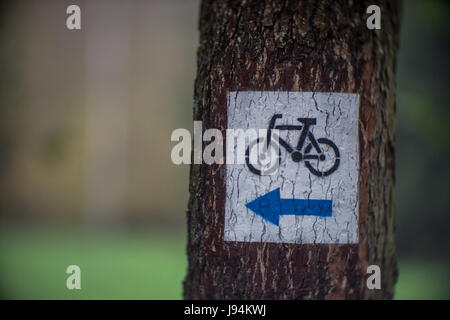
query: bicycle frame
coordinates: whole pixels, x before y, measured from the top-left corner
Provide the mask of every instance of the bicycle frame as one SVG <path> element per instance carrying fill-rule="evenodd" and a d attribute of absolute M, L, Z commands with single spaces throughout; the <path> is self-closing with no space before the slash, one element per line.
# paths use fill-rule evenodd
<path fill-rule="evenodd" d="M 286 131 L 301 131 L 299 140 L 295 149 L 290 144 L 280 137 L 278 140 L 280 145 L 284 147 L 287 152 L 291 153 L 296 152 L 300 152 L 303 148 L 307 135 L 313 146 L 319 155 L 306 155 L 302 159 L 317 159 L 323 153 L 313 134 L 309 130 L 310 126 L 316 124 L 316 118 L 298 118 L 296 119 L 304 125 L 275 125 L 276 120 L 282 118 L 282 114 L 276 114 L 270 119 L 267 135 L 267 146 L 269 146 L 271 140 L 272 130 L 274 129 Z"/>

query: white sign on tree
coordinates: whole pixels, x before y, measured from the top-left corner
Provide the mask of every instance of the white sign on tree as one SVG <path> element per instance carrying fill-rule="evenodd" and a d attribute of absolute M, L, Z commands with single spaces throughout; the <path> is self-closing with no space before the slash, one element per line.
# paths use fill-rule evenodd
<path fill-rule="evenodd" d="M 358 243 L 358 176 L 359 162 L 358 141 L 359 95 L 344 93 L 280 92 L 247 92 L 229 92 L 227 99 L 228 113 L 228 129 L 267 129 L 268 135 L 278 133 L 276 148 L 268 147 L 266 152 L 273 155 L 273 149 L 278 157 L 276 170 L 269 170 L 260 162 L 251 160 L 254 154 L 261 154 L 258 148 L 268 140 L 257 138 L 246 145 L 246 164 L 227 164 L 226 171 L 225 237 L 225 241 L 294 243 Z"/>

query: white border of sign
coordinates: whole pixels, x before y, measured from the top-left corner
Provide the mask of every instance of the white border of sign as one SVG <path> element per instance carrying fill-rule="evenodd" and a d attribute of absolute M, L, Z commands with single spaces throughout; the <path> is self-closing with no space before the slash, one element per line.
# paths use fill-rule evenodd
<path fill-rule="evenodd" d="M 325 138 L 334 142 L 340 153 L 340 163 L 336 171 L 327 176 L 316 176 L 307 169 L 303 161 L 295 163 L 285 151 L 280 166 L 274 175 L 258 175 L 251 172 L 246 164 L 227 164 L 226 169 L 226 194 L 224 235 L 225 241 L 295 243 L 315 244 L 320 243 L 358 243 L 359 235 L 358 225 L 359 209 L 358 191 L 359 159 L 358 125 L 359 119 L 359 94 L 339 93 L 297 92 L 244 91 L 242 92 L 229 92 L 227 97 L 228 129 L 267 129 L 269 121 L 274 114 L 281 114 L 283 118 L 276 120 L 283 125 L 299 125 L 297 118 L 313 118 L 317 120 L 310 130 L 316 138 Z M 281 213 L 278 226 L 274 224 L 246 207 L 248 203 L 280 187 L 280 199 L 332 200 L 332 215 L 328 217 L 311 216 L 297 214 Z M 293 131 L 280 132 L 280 137 L 295 146 L 299 133 Z"/>

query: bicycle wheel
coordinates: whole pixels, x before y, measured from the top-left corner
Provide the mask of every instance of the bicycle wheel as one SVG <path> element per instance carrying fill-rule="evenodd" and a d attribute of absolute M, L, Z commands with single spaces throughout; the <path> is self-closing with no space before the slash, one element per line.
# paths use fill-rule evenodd
<path fill-rule="evenodd" d="M 271 142 L 267 148 L 263 145 L 266 140 L 261 138 L 258 138 L 249 144 L 245 155 L 246 163 L 250 171 L 255 174 L 260 175 L 270 175 L 276 172 L 278 168 L 281 161 L 281 153 L 280 148 L 272 143 Z"/>
<path fill-rule="evenodd" d="M 321 138 L 317 140 L 317 141 L 321 148 L 322 153 L 318 155 L 314 161 L 310 160 L 305 160 L 305 165 L 309 170 L 313 174 L 317 176 L 327 176 L 331 174 L 336 171 L 340 163 L 340 155 L 339 150 L 335 144 L 330 140 L 326 138 Z M 309 153 L 314 149 L 312 144 L 310 143 L 305 149 L 304 153 L 306 158 Z"/>

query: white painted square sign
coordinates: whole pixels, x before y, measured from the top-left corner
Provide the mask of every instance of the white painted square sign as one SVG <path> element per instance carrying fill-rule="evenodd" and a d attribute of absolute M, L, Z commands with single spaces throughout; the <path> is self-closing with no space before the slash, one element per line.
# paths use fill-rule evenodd
<path fill-rule="evenodd" d="M 259 139 L 247 142 L 246 149 L 246 161 L 242 164 L 226 164 L 226 189 L 225 220 L 224 235 L 226 241 L 296 243 L 358 243 L 358 177 L 359 163 L 358 140 L 358 119 L 359 95 L 343 93 L 279 92 L 248 92 L 229 92 L 227 99 L 228 115 L 228 129 L 266 129 L 270 133 L 278 134 L 275 152 L 278 158 L 276 171 L 267 174 L 264 168 L 250 160 L 253 148 L 263 142 Z"/>

